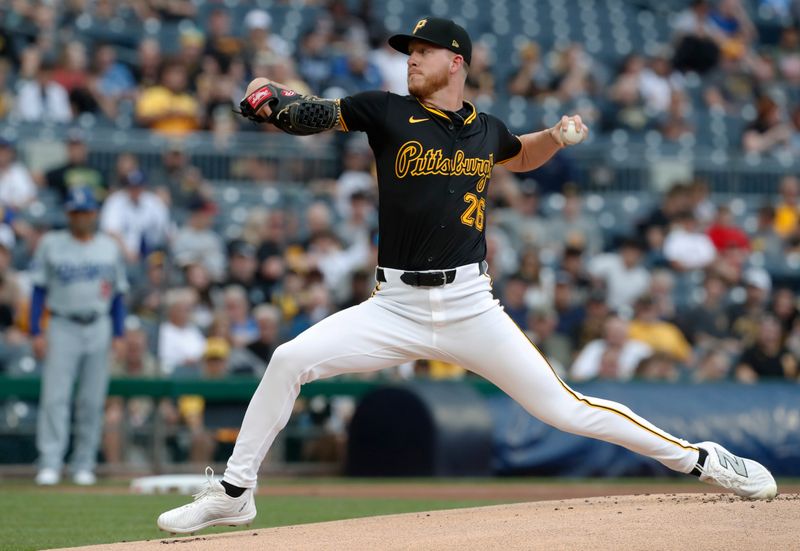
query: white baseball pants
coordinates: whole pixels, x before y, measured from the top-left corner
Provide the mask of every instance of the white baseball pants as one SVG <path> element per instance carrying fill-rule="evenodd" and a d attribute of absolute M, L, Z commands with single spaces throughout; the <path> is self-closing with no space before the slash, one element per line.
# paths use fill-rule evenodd
<path fill-rule="evenodd" d="M 224 475 L 224 480 L 239 487 L 255 487 L 258 470 L 277 434 L 287 423 L 302 384 L 336 375 L 378 370 L 421 358 L 455 363 L 491 381 L 539 419 L 561 430 L 614 443 L 659 461 L 673 470 L 689 474 L 698 460 L 698 448 L 661 430 L 618 403 L 581 395 L 565 384 L 492 296 L 490 276 L 481 275 L 478 264 L 458 267 L 454 282 L 441 287 L 412 287 L 400 281 L 400 270 L 384 269 L 386 281 L 379 284 L 373 296 L 362 304 L 333 314 L 277 349 L 248 407 L 236 444 Z"/>

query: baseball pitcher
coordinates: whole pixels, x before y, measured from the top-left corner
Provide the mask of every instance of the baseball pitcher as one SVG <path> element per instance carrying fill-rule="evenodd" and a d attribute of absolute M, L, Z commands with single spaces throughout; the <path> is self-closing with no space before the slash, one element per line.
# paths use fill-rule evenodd
<path fill-rule="evenodd" d="M 417 22 L 410 33 L 391 36 L 388 44 L 409 56 L 407 66 L 408 97 L 385 92 L 368 92 L 334 100 L 303 96 L 263 77 L 253 80 L 241 105 L 242 114 L 258 122 L 268 122 L 291 134 L 304 135 L 331 130 L 366 132 L 377 163 L 379 190 L 379 246 L 376 293 L 363 303 L 330 316 L 276 350 L 248 409 L 221 484 L 211 480 L 193 503 L 161 514 L 156 524 L 171 533 L 188 533 L 213 525 L 247 525 L 256 515 L 253 494 L 259 467 L 276 436 L 288 420 L 302 384 L 340 374 L 377 370 L 423 357 L 461 365 L 493 382 L 538 418 L 562 430 L 611 442 L 652 458 L 677 471 L 698 476 L 749 498 L 771 498 L 778 492 L 772 475 L 757 462 L 735 456 L 713 442 L 693 444 L 667 433 L 620 404 L 580 394 L 564 383 L 493 297 L 486 267 L 485 213 L 492 168 L 498 163 L 515 172 L 529 172 L 545 163 L 562 147 L 582 141 L 589 131 L 578 116 L 564 117 L 552 128 L 519 136 L 512 135 L 501 121 L 464 101 L 464 85 L 471 57 L 471 41 L 466 31 L 450 20 L 428 17 Z"/>

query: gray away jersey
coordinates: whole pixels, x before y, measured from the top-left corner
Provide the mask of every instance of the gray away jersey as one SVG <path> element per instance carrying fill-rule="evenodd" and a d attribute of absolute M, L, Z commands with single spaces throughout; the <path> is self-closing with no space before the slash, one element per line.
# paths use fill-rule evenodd
<path fill-rule="evenodd" d="M 108 235 L 97 233 L 91 241 L 84 242 L 76 240 L 68 231 L 51 231 L 44 236 L 36 249 L 31 267 L 32 285 L 46 288 L 48 309 L 63 315 L 81 314 L 93 312 L 104 314 L 109 312 L 111 301 L 116 293 L 125 293 L 128 288 L 125 266 L 118 244 Z"/>

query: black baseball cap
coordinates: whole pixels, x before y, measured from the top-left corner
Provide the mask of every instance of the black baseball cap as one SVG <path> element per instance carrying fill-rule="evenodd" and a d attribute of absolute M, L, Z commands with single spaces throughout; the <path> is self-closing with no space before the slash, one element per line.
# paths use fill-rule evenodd
<path fill-rule="evenodd" d="M 468 66 L 471 62 L 472 45 L 469 35 L 465 29 L 451 20 L 432 17 L 427 17 L 418 21 L 410 34 L 396 34 L 387 39 L 390 46 L 404 54 L 409 54 L 409 44 L 411 40 L 416 39 L 423 40 L 447 49 L 462 56 Z"/>

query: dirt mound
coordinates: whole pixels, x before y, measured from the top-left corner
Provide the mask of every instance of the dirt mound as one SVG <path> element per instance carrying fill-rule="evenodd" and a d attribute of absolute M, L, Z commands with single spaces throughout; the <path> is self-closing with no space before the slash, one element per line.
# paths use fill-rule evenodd
<path fill-rule="evenodd" d="M 642 495 L 586 498 L 396 515 L 292 526 L 207 536 L 198 536 L 86 547 L 81 549 L 117 551 L 156 550 L 160 551 L 270 549 L 293 550 L 321 549 L 362 550 L 484 550 L 535 549 L 652 550 L 697 549 L 721 551 L 795 549 L 800 538 L 800 494 L 783 495 L 769 502 L 746 501 L 726 494 L 654 494 Z"/>

